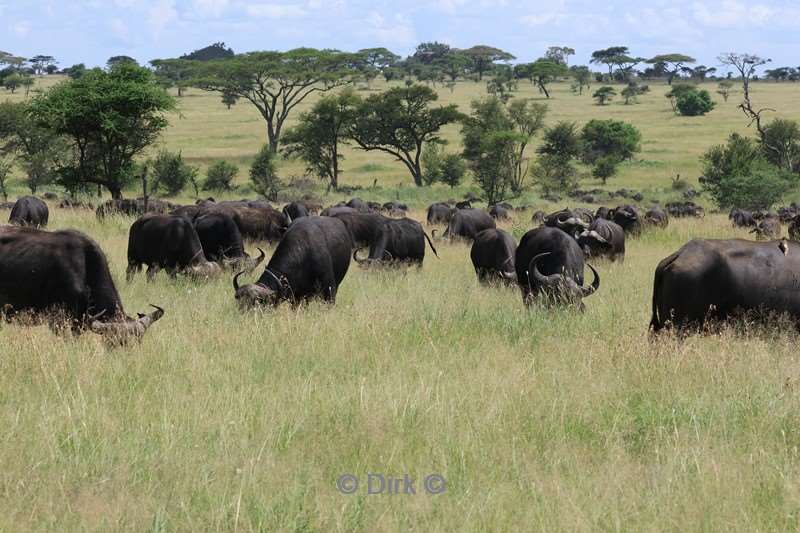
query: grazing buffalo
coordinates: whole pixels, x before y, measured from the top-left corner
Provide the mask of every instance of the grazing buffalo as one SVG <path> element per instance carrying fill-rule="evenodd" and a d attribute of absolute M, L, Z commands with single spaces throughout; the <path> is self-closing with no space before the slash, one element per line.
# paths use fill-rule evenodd
<path fill-rule="evenodd" d="M 612 218 L 613 212 L 609 207 L 600 206 L 595 213 L 595 219 L 602 219 L 611 220 Z"/>
<path fill-rule="evenodd" d="M 585 220 L 587 218 L 574 210 L 566 209 L 561 210 L 547 215 L 544 219 L 545 226 L 559 229 L 571 236 L 575 236 L 580 233 L 589 226 L 591 220 Z"/>
<path fill-rule="evenodd" d="M 454 211 L 448 203 L 434 203 L 428 207 L 426 220 L 428 225 L 441 224 L 448 224 Z"/>
<path fill-rule="evenodd" d="M 147 213 L 165 214 L 176 209 L 180 206 L 165 201 L 154 199 L 150 199 L 138 198 L 136 199 L 115 199 L 109 200 L 98 207 L 96 211 L 97 218 L 102 221 L 106 216 L 115 215 L 141 216 Z"/>
<path fill-rule="evenodd" d="M 367 266 L 373 264 L 415 264 L 421 268 L 424 259 L 426 239 L 434 254 L 438 256 L 437 252 L 430 239 L 419 222 L 407 218 L 393 219 L 382 217 L 379 237 L 371 243 L 368 259 L 359 259 L 357 255 L 359 248 L 358 244 L 354 246 L 353 258 L 362 266 Z M 354 237 L 354 242 L 358 241 Z"/>
<path fill-rule="evenodd" d="M 800 215 L 796 215 L 791 221 L 788 228 L 788 232 L 791 239 L 796 241 L 800 241 Z"/>
<path fill-rule="evenodd" d="M 613 261 L 619 260 L 623 262 L 625 253 L 625 232 L 619 225 L 612 221 L 601 219 L 596 219 L 584 232 L 580 234 L 577 240 L 586 257 L 607 257 Z"/>
<path fill-rule="evenodd" d="M 293 221 L 300 218 L 304 217 L 309 216 L 309 211 L 306 206 L 303 202 L 292 202 L 283 207 L 283 213 L 286 218 L 287 225 Z"/>
<path fill-rule="evenodd" d="M 780 220 L 775 214 L 769 213 L 760 220 L 755 228 L 754 228 L 749 232 L 755 234 L 757 240 L 770 240 L 780 238 L 782 230 Z"/>
<path fill-rule="evenodd" d="M 510 208 L 505 207 L 505 205 L 501 204 L 494 204 L 489 209 L 489 213 L 491 217 L 497 220 L 509 220 L 510 216 L 509 212 Z"/>
<path fill-rule="evenodd" d="M 241 232 L 231 216 L 223 212 L 210 212 L 197 218 L 194 223 L 206 259 L 219 263 L 224 266 L 252 271 L 262 262 L 265 256 L 264 252 L 260 250 L 260 257 L 253 259 L 245 252 Z"/>
<path fill-rule="evenodd" d="M 109 344 L 123 344 L 130 340 L 140 339 L 151 324 L 163 316 L 163 310 L 156 307 L 156 311 L 133 320 L 127 316 L 109 270 L 107 259 L 98 245 L 86 235 L 72 230 L 51 232 L 30 228 L 9 227 L 0 228 L 0 312 L 9 317 L 21 312 L 30 312 L 51 317 L 59 314 L 70 321 L 76 332 L 86 327 L 103 336 Z"/>
<path fill-rule="evenodd" d="M 574 303 L 582 308 L 581 299 L 594 293 L 600 285 L 599 276 L 592 266 L 588 265 L 594 274 L 594 280 L 591 286 L 584 287 L 584 255 L 574 238 L 563 231 L 555 228 L 544 226 L 528 231 L 521 240 L 515 255 L 515 266 L 518 284 L 521 289 L 524 303 L 529 306 L 538 296 L 544 296 L 547 302 Z"/>
<path fill-rule="evenodd" d="M 666 204 L 666 208 L 669 215 L 677 218 L 684 217 L 690 217 L 701 218 L 705 216 L 705 212 L 702 207 L 690 201 L 684 202 L 671 202 Z"/>
<path fill-rule="evenodd" d="M 49 210 L 47 204 L 38 198 L 31 196 L 23 196 L 17 200 L 12 209 L 10 214 L 9 223 L 16 225 L 38 227 L 46 227 L 49 219 Z"/>
<path fill-rule="evenodd" d="M 90 202 L 68 198 L 64 198 L 58 203 L 56 207 L 60 209 L 79 209 L 94 210 L 95 206 Z"/>
<path fill-rule="evenodd" d="M 370 211 L 368 204 L 361 199 L 356 197 L 349 200 L 345 205 L 362 212 Z"/>
<path fill-rule="evenodd" d="M 288 226 L 288 222 L 284 214 L 274 209 L 264 202 L 260 203 L 251 202 L 248 206 L 244 206 L 232 207 L 235 214 L 234 218 L 244 238 L 258 241 L 277 242 L 281 239 Z"/>
<path fill-rule="evenodd" d="M 455 211 L 443 236 L 453 239 L 459 238 L 472 241 L 478 233 L 486 229 L 492 229 L 496 228 L 496 222 L 490 215 L 483 210 L 468 208 Z"/>
<path fill-rule="evenodd" d="M 639 235 L 642 230 L 642 217 L 638 208 L 631 205 L 622 205 L 613 210 L 612 220 L 621 227 L 628 234 L 635 236 Z"/>
<path fill-rule="evenodd" d="M 516 281 L 515 260 L 515 255 L 517 247 L 515 240 L 510 234 L 500 229 L 487 229 L 477 234 L 471 249 L 470 256 L 478 278 L 479 282 L 487 282 L 495 280 L 502 280 L 506 282 Z"/>
<path fill-rule="evenodd" d="M 672 327 L 680 331 L 701 327 L 708 321 L 720 321 L 746 311 L 765 311 L 786 312 L 796 319 L 800 318 L 800 244 L 788 241 L 756 242 L 738 239 L 732 240 L 712 240 L 696 239 L 690 241 L 677 251 L 660 262 L 655 271 L 652 304 L 652 317 L 650 325 L 653 332 Z"/>
<path fill-rule="evenodd" d="M 465 201 L 460 201 L 455 204 L 457 210 L 458 209 L 470 209 L 472 208 L 471 201 L 469 200 L 463 200 Z"/>
<path fill-rule="evenodd" d="M 342 205 L 328 207 L 322 210 L 321 215 L 324 216 L 336 216 L 342 214 L 349 214 L 358 213 L 360 212 L 356 209 Z"/>
<path fill-rule="evenodd" d="M 381 210 L 389 213 L 401 211 L 406 213 L 408 210 L 408 205 L 395 201 L 390 201 L 385 203 L 381 206 Z"/>
<path fill-rule="evenodd" d="M 249 308 L 261 304 L 276 305 L 285 299 L 295 304 L 317 297 L 334 304 L 337 291 L 348 270 L 353 243 L 348 229 L 341 220 L 331 217 L 304 217 L 293 223 L 277 247 L 264 272 L 256 283 L 239 286 L 238 279 L 243 272 L 238 273 L 233 280 L 236 300 L 241 308 Z"/>
<path fill-rule="evenodd" d="M 191 222 L 186 218 L 177 216 L 148 214 L 134 222 L 129 232 L 127 280 L 131 281 L 136 272 L 140 271 L 143 265 L 148 265 L 147 278 L 150 282 L 160 269 L 165 269 L 173 279 L 179 271 L 198 277 L 211 277 L 220 273 L 222 269 L 218 264 L 207 260 L 197 232 Z"/>
<path fill-rule="evenodd" d="M 366 247 L 371 248 L 384 238 L 384 223 L 386 218 L 376 213 L 363 213 L 354 211 L 332 215 L 332 218 L 336 218 L 342 221 L 345 225 L 352 238 L 354 249 Z"/>
<path fill-rule="evenodd" d="M 738 208 L 732 208 L 729 214 L 729 218 L 734 227 L 755 227 L 757 224 L 752 212 Z"/>
<path fill-rule="evenodd" d="M 645 224 L 652 226 L 656 226 L 662 228 L 662 229 L 668 227 L 669 221 L 668 214 L 664 210 L 659 207 L 654 207 L 648 210 L 647 210 L 644 216 L 644 220 Z"/>

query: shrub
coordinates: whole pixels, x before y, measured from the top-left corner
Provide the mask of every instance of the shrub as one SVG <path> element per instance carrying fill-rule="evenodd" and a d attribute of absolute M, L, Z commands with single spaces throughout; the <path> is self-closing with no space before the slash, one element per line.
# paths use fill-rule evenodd
<path fill-rule="evenodd" d="M 593 94 L 593 98 L 597 101 L 598 105 L 606 105 L 606 103 L 612 100 L 617 93 L 613 87 L 609 86 L 602 86 Z"/>
<path fill-rule="evenodd" d="M 708 91 L 695 89 L 684 93 L 679 96 L 676 101 L 676 107 L 680 115 L 685 116 L 701 116 L 711 111 L 715 106 Z"/>
<path fill-rule="evenodd" d="M 239 170 L 236 165 L 223 161 L 217 161 L 208 168 L 206 179 L 203 186 L 203 190 L 220 191 L 229 191 L 233 189 L 232 183 Z"/>
<path fill-rule="evenodd" d="M 441 167 L 441 181 L 451 187 L 455 187 L 461 183 L 466 172 L 466 164 L 462 157 L 457 154 L 448 154 L 443 159 Z"/>
<path fill-rule="evenodd" d="M 442 179 L 443 147 L 437 143 L 428 143 L 424 148 L 421 156 L 422 170 L 422 178 L 424 183 L 429 186 Z"/>
<path fill-rule="evenodd" d="M 582 160 L 588 164 L 594 164 L 598 159 L 606 157 L 613 157 L 619 162 L 630 159 L 634 153 L 640 151 L 641 133 L 632 125 L 621 121 L 592 119 L 584 127 L 581 134 L 582 150 Z"/>
<path fill-rule="evenodd" d="M 181 153 L 172 153 L 165 150 L 160 152 L 152 162 L 153 176 L 152 192 L 155 193 L 162 188 L 167 195 L 176 195 L 184 189 L 188 183 L 192 183 L 197 190 L 196 181 L 198 173 L 198 169 L 187 164 L 182 158 Z"/>
<path fill-rule="evenodd" d="M 699 179 L 705 190 L 709 192 L 717 205 L 722 209 L 737 207 L 749 209 L 768 209 L 784 195 L 797 187 L 798 177 L 771 164 L 764 155 L 759 144 L 755 141 L 737 134 L 732 134 L 725 145 L 714 146 L 703 156 L 704 176 Z"/>
<path fill-rule="evenodd" d="M 592 176 L 601 180 L 603 184 L 606 184 L 608 178 L 609 178 L 616 174 L 617 168 L 619 161 L 615 156 L 605 156 L 596 160 L 595 164 L 592 170 Z"/>
<path fill-rule="evenodd" d="M 533 170 L 533 174 L 536 182 L 540 187 L 544 194 L 548 194 L 556 192 L 565 193 L 569 194 L 578 189 L 579 183 L 578 174 L 570 159 L 554 155 L 544 154 L 538 160 Z"/>
<path fill-rule="evenodd" d="M 794 120 L 776 119 L 764 127 L 762 145 L 765 157 L 774 165 L 789 171 L 800 172 L 800 124 Z"/>
<path fill-rule="evenodd" d="M 560 121 L 553 126 L 546 129 L 543 136 L 543 143 L 537 150 L 540 154 L 558 157 L 563 159 L 570 160 L 578 156 L 581 149 L 580 137 L 578 133 L 576 124 L 574 122 Z"/>
<path fill-rule="evenodd" d="M 270 149 L 269 145 L 264 145 L 257 155 L 252 164 L 250 170 L 250 179 L 253 185 L 254 190 L 269 200 L 276 201 L 278 193 L 282 185 L 277 175 L 275 159 L 277 155 Z"/>

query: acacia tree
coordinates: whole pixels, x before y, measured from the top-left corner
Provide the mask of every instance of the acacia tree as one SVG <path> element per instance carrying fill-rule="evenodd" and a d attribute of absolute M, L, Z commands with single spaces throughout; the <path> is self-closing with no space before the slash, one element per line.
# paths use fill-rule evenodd
<path fill-rule="evenodd" d="M 578 92 L 581 96 L 584 87 L 589 88 L 592 78 L 592 74 L 588 67 L 584 66 L 574 66 L 570 68 L 570 72 L 575 79 L 572 87 L 574 92 Z"/>
<path fill-rule="evenodd" d="M 149 61 L 155 72 L 156 77 L 165 88 L 176 87 L 178 97 L 182 97 L 185 89 L 189 87 L 192 74 L 192 63 L 187 60 L 181 59 L 156 59 Z"/>
<path fill-rule="evenodd" d="M 478 74 L 478 80 L 482 81 L 484 73 L 492 69 L 497 61 L 508 61 L 516 59 L 515 56 L 500 49 L 484 45 L 477 45 L 463 51 L 463 54 L 471 60 L 472 70 Z"/>
<path fill-rule="evenodd" d="M 569 56 L 574 55 L 575 51 L 573 48 L 564 46 L 552 46 L 547 49 L 545 54 L 545 58 L 560 64 L 567 66 Z"/>
<path fill-rule="evenodd" d="M 446 106 L 430 107 L 438 98 L 437 92 L 426 86 L 416 84 L 406 87 L 392 88 L 380 94 L 373 95 L 360 102 L 356 108 L 355 119 L 349 130 L 349 137 L 364 151 L 380 151 L 393 155 L 407 167 L 416 185 L 423 186 L 421 156 L 425 143 L 444 143 L 439 134 L 441 127 L 458 120 L 462 117 L 454 104 Z"/>
<path fill-rule="evenodd" d="M 244 53 L 229 59 L 215 60 L 195 64 L 195 78 L 194 85 L 206 90 L 235 96 L 252 103 L 266 122 L 267 138 L 270 148 L 274 153 L 278 150 L 282 131 L 287 119 L 295 108 L 310 95 L 316 92 L 325 92 L 342 85 L 350 83 L 358 71 L 354 68 L 357 59 L 354 55 L 336 51 L 301 48 L 286 52 L 268 51 Z"/>
<path fill-rule="evenodd" d="M 80 78 L 62 82 L 34 99 L 31 104 L 31 114 L 37 124 L 68 140 L 72 154 L 58 169 L 59 181 L 68 189 L 73 191 L 88 184 L 94 184 L 107 188 L 114 199 L 121 199 L 123 187 L 131 180 L 134 168 L 134 158 L 155 141 L 168 124 L 165 113 L 173 109 L 176 102 L 157 83 L 151 71 L 123 61 L 107 71 L 96 69 L 88 71 Z"/>
<path fill-rule="evenodd" d="M 532 80 L 541 92 L 549 99 L 550 94 L 546 86 L 560 77 L 566 76 L 569 72 L 566 65 L 546 58 L 541 58 L 530 65 L 530 73 Z"/>
<path fill-rule="evenodd" d="M 668 76 L 668 85 L 671 85 L 676 75 L 688 64 L 694 64 L 696 59 L 687 55 L 676 53 L 671 53 L 654 56 L 646 61 L 649 64 L 662 64 Z"/>
<path fill-rule="evenodd" d="M 301 114 L 298 124 L 286 132 L 284 139 L 284 154 L 290 157 L 298 157 L 307 163 L 307 172 L 313 173 L 321 179 L 327 180 L 331 189 L 338 190 L 340 171 L 339 162 L 342 158 L 340 145 L 345 141 L 345 137 L 355 118 L 355 110 L 360 101 L 357 95 L 348 89 L 339 94 L 326 96 L 318 101 L 309 112 Z"/>
<path fill-rule="evenodd" d="M 359 50 L 356 54 L 358 58 L 356 62 L 356 68 L 360 71 L 368 86 L 373 79 L 384 72 L 384 70 L 392 67 L 400 60 L 400 56 L 396 55 L 386 48 L 381 47 L 379 48 L 371 48 Z"/>
<path fill-rule="evenodd" d="M 622 46 L 616 46 L 598 50 L 593 52 L 589 63 L 602 64 L 607 66 L 609 73 L 609 79 L 613 79 L 613 70 L 615 66 L 620 66 L 626 63 L 626 60 L 633 60 L 629 56 L 629 51 L 628 47 Z"/>

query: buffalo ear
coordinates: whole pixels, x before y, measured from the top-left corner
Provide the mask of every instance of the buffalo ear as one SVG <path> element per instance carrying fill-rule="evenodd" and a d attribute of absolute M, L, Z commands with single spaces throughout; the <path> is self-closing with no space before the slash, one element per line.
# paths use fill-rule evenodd
<path fill-rule="evenodd" d="M 145 317 L 146 315 L 142 313 L 137 313 L 138 318 L 140 319 Z"/>

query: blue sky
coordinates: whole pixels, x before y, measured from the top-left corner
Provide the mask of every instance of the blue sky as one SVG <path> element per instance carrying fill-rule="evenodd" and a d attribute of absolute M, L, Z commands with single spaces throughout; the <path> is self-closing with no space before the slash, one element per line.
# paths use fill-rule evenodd
<path fill-rule="evenodd" d="M 680 52 L 695 56 L 702 64 L 717 66 L 716 56 L 723 51 L 749 52 L 772 58 L 774 65 L 800 66 L 800 0 L 641 0 L 551 0 L 547 1 L 477 0 L 141 0 L 0 0 L 0 50 L 27 57 L 41 53 L 55 56 L 63 67 L 79 62 L 97 66 L 113 55 L 128 54 L 143 62 L 160 57 L 173 57 L 217 41 L 224 41 L 236 51 L 286 49 L 303 46 L 349 50 L 383 45 L 405 56 L 421 41 L 439 40 L 461 48 L 484 43 L 510 51 L 522 61 L 534 60 L 550 45 L 569 45 L 578 51 L 571 64 L 586 63 L 592 51 L 614 45 L 628 45 L 634 55 L 648 57 L 659 53 Z"/>

